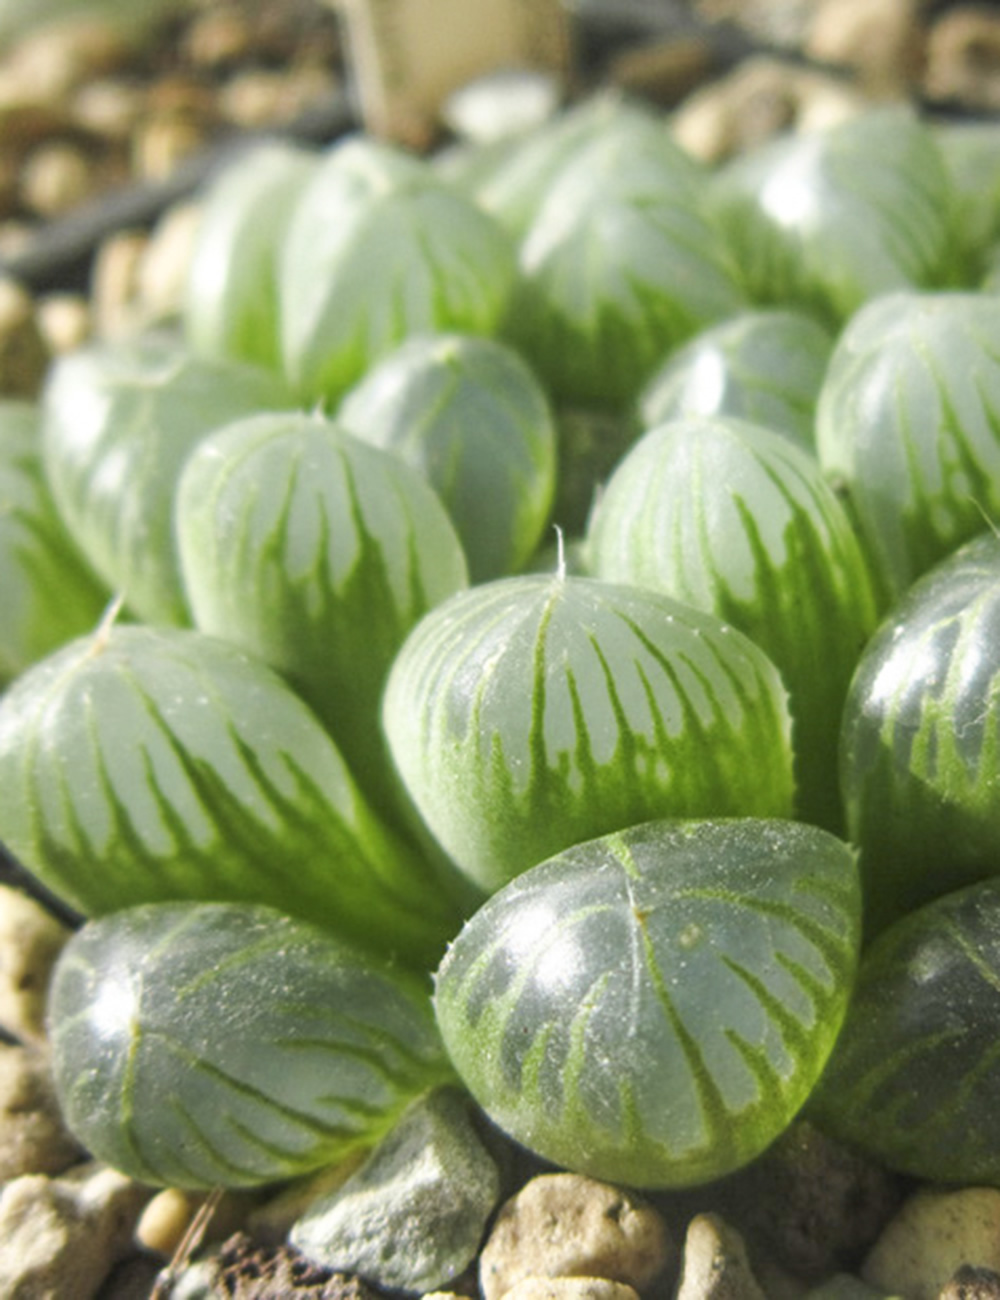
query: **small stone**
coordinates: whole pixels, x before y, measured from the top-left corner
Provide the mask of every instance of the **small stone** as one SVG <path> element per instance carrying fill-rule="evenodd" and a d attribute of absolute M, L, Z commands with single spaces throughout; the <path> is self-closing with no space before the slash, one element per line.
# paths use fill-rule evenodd
<path fill-rule="evenodd" d="M 286 70 L 252 69 L 234 74 L 219 90 L 218 106 L 222 117 L 235 125 L 250 129 L 290 122 L 310 108 L 330 98 L 337 90 L 337 79 L 329 69 L 311 64 Z"/>
<path fill-rule="evenodd" d="M 958 5 L 950 9 L 934 23 L 928 36 L 923 90 L 930 99 L 958 103 L 967 108 L 990 111 L 1000 108 L 1000 15 L 983 5 Z"/>
<path fill-rule="evenodd" d="M 377 1300 L 376 1293 L 357 1278 L 341 1274 L 308 1260 L 290 1246 L 262 1248 L 240 1232 L 225 1242 L 219 1252 L 181 1270 L 164 1293 L 171 1300 L 214 1300 L 224 1296 L 228 1300 L 305 1300 Z"/>
<path fill-rule="evenodd" d="M 124 35 L 120 24 L 83 14 L 48 23 L 23 36 L 10 51 L 4 71 L 8 81 L 34 100 L 59 104 L 76 87 L 88 80 L 120 68 L 130 58 L 133 47 Z"/>
<path fill-rule="evenodd" d="M 630 1192 L 571 1172 L 536 1176 L 503 1205 L 480 1257 L 480 1284 L 484 1300 L 497 1300 L 526 1277 L 599 1277 L 623 1283 L 640 1292 L 663 1274 L 674 1258 L 667 1225 L 657 1210 Z"/>
<path fill-rule="evenodd" d="M 196 154 L 206 143 L 206 129 L 202 123 L 185 113 L 156 113 L 137 128 L 132 144 L 132 165 L 136 176 L 143 180 L 156 182 L 169 178 L 183 160 Z"/>
<path fill-rule="evenodd" d="M 904 98 L 919 81 L 924 67 L 926 32 L 920 18 L 921 0 L 826 0 L 819 7 L 812 21 L 804 50 L 811 58 L 848 67 L 855 71 L 860 86 L 873 98 Z"/>
<path fill-rule="evenodd" d="M 719 1185 L 718 1207 L 749 1241 L 792 1273 L 814 1283 L 834 1273 L 856 1269 L 902 1200 L 900 1181 L 880 1166 L 823 1134 L 811 1124 L 801 1120 L 790 1127 L 760 1158 Z"/>
<path fill-rule="evenodd" d="M 751 1270 L 742 1236 L 717 1214 L 706 1213 L 695 1216 L 689 1224 L 683 1250 L 681 1279 L 676 1294 L 676 1300 L 768 1300 Z"/>
<path fill-rule="evenodd" d="M 1000 1273 L 991 1269 L 963 1265 L 955 1273 L 940 1293 L 939 1300 L 1000 1300 Z"/>
<path fill-rule="evenodd" d="M 136 289 L 144 321 L 148 324 L 168 322 L 179 317 L 183 311 L 191 261 L 201 209 L 197 202 L 174 204 L 157 222 L 143 251 L 137 269 Z"/>
<path fill-rule="evenodd" d="M 56 1098 L 47 1057 L 35 1048 L 0 1044 L 0 1184 L 30 1173 L 59 1174 L 83 1157 L 83 1150 L 64 1125 Z"/>
<path fill-rule="evenodd" d="M 168 1257 L 172 1255 L 183 1239 L 201 1199 L 194 1194 L 177 1188 L 166 1188 L 154 1195 L 145 1207 L 136 1225 L 135 1242 L 145 1250 Z"/>
<path fill-rule="evenodd" d="M 860 1275 L 865 1282 L 891 1295 L 903 1295 L 908 1300 L 935 1300 L 959 1268 L 966 1265 L 1000 1272 L 1000 1189 L 972 1187 L 955 1190 L 921 1189 L 910 1195 L 886 1226 L 863 1263 Z"/>
<path fill-rule="evenodd" d="M 36 148 L 25 161 L 20 188 L 21 198 L 25 208 L 41 217 L 53 218 L 67 213 L 92 195 L 100 184 L 100 176 L 93 159 L 74 143 L 56 140 Z"/>
<path fill-rule="evenodd" d="M 33 399 L 37 397 L 49 362 L 49 355 L 37 321 L 32 298 L 22 286 L 11 278 L 0 277 L 0 389 L 5 395 Z"/>
<path fill-rule="evenodd" d="M 311 1260 L 338 1271 L 355 1273 L 376 1285 L 410 1291 L 431 1291 L 459 1276 L 474 1259 L 488 1219 L 499 1197 L 499 1171 L 472 1126 L 468 1102 L 459 1091 L 444 1087 L 415 1102 L 357 1172 L 339 1190 L 311 1206 L 292 1228 L 289 1242 Z"/>
<path fill-rule="evenodd" d="M 140 294 L 140 267 L 150 236 L 141 230 L 121 230 L 104 240 L 97 251 L 91 275 L 91 292 L 92 314 L 95 332 L 100 338 L 113 339 L 124 337 L 135 332 L 142 322 Z"/>
<path fill-rule="evenodd" d="M 103 78 L 84 84 L 75 94 L 71 102 L 72 120 L 80 129 L 103 140 L 121 144 L 129 140 L 138 120 L 145 110 L 146 95 L 142 87 L 134 82 L 121 78 Z"/>
<path fill-rule="evenodd" d="M 504 1300 L 639 1300 L 638 1293 L 630 1286 L 602 1278 L 570 1277 L 529 1277 L 523 1279 L 505 1293 Z"/>
<path fill-rule="evenodd" d="M 224 3 L 206 9 L 195 16 L 185 32 L 183 43 L 183 53 L 192 65 L 214 71 L 247 59 L 253 52 L 254 34 L 246 11 L 236 4 Z"/>
<path fill-rule="evenodd" d="M 678 143 L 693 156 L 713 164 L 755 148 L 787 131 L 809 129 L 818 124 L 816 106 L 821 103 L 823 124 L 833 124 L 861 111 L 868 101 L 863 95 L 828 75 L 805 71 L 781 59 L 762 56 L 747 59 L 729 75 L 712 81 L 690 95 L 671 118 L 671 132 Z"/>
<path fill-rule="evenodd" d="M 56 1179 L 37 1174 L 15 1178 L 0 1189 L 0 1295 L 35 1300 L 91 1300 L 118 1261 L 129 1252 L 135 1221 L 150 1193 L 121 1174 L 93 1161 L 73 1168 Z"/>
<path fill-rule="evenodd" d="M 21 1041 L 41 1045 L 46 1039 L 44 1019 L 48 986 L 55 961 L 70 936 L 70 931 L 37 902 L 20 890 L 0 883 L 0 1025 Z"/>
<path fill-rule="evenodd" d="M 488 144 L 537 129 L 554 116 L 562 98 L 562 89 L 558 79 L 552 74 L 540 70 L 516 68 L 497 71 L 471 81 L 452 92 L 443 105 L 442 116 L 445 123 L 459 138 L 474 144 Z"/>
<path fill-rule="evenodd" d="M 39 299 L 36 304 L 36 315 L 43 338 L 50 353 L 56 357 L 75 350 L 91 339 L 92 325 L 89 302 L 84 296 L 70 293 L 53 293 Z"/>
<path fill-rule="evenodd" d="M 251 1237 L 262 1245 L 276 1246 L 286 1239 L 294 1224 L 311 1205 L 339 1190 L 364 1161 L 365 1152 L 357 1152 L 336 1165 L 305 1177 L 298 1178 L 283 1186 L 277 1194 L 251 1209 L 247 1219 L 247 1229 Z"/>

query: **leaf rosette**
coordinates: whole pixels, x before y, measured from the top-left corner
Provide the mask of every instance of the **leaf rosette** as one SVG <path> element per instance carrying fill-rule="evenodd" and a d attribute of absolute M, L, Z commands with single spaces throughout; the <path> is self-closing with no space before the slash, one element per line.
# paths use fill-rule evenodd
<path fill-rule="evenodd" d="M 275 139 L 250 149 L 220 173 L 201 202 L 182 304 L 184 333 L 194 351 L 202 355 L 242 360 L 277 370 L 281 365 L 278 295 L 278 261 L 291 214 L 300 193 L 318 165 L 318 154 Z"/>
<path fill-rule="evenodd" d="M 787 695 L 776 667 L 758 646 L 714 615 L 698 611 L 657 592 L 558 574 L 513 577 L 475 586 L 433 609 L 409 635 L 390 672 L 383 703 L 383 722 L 393 759 L 408 792 L 430 830 L 461 871 L 486 890 L 494 890 L 520 872 L 572 843 L 658 816 L 789 815 L 794 794 Z"/>
<path fill-rule="evenodd" d="M 199 357 L 171 336 L 154 334 L 126 341 L 95 343 L 59 358 L 50 370 L 41 401 L 43 464 L 54 501 L 72 537 L 96 572 L 113 591 L 125 594 L 128 609 L 144 622 L 183 625 L 189 622 L 174 546 L 173 529 L 174 492 L 183 463 L 197 442 L 213 429 L 240 417 L 292 404 L 287 387 L 277 375 L 244 363 Z"/>
<path fill-rule="evenodd" d="M 185 591 L 197 628 L 240 645 L 282 673 L 324 721 L 368 796 L 389 803 L 396 785 L 379 730 L 379 701 L 391 662 L 409 631 L 428 610 L 468 584 L 465 554 L 444 506 L 424 477 L 400 458 L 353 437 L 345 428 L 316 414 L 268 413 L 233 423 L 208 436 L 190 456 L 178 486 L 175 525 Z"/>
<path fill-rule="evenodd" d="M 742 313 L 702 332 L 670 355 L 640 393 L 639 410 L 642 426 L 647 429 L 676 418 L 692 417 L 735 416 L 789 436 L 799 447 L 815 453 L 815 406 L 833 346 L 833 337 L 819 321 L 804 312 L 791 309 L 759 309 Z"/>
<path fill-rule="evenodd" d="M 733 416 L 675 419 L 646 432 L 624 457 L 606 484 L 590 522 L 585 552 L 590 570 L 602 579 L 651 588 L 719 616 L 759 644 L 776 664 L 787 686 L 793 718 L 798 814 L 835 832 L 842 828 L 837 749 L 842 709 L 856 661 L 876 624 L 878 612 L 869 569 L 849 519 L 815 458 L 781 435 Z"/>
<path fill-rule="evenodd" d="M 845 1016 L 859 947 L 860 891 L 851 847 L 816 827 L 781 820 L 741 819 L 648 823 L 571 847 L 519 877 L 490 899 L 467 921 L 436 972 L 435 1009 L 446 1047 L 464 1083 L 499 1127 L 545 1159 L 594 1177 L 633 1186 L 678 1188 L 716 1179 L 754 1159 L 790 1122 L 814 1088 Z"/>
<path fill-rule="evenodd" d="M 420 964 L 435 961 L 458 919 L 422 859 L 396 838 L 367 804 L 328 733 L 305 703 L 267 666 L 230 644 L 190 630 L 118 625 L 76 640 L 22 674 L 0 699 L 0 825 L 6 846 L 51 890 L 88 916 L 140 903 L 180 899 L 249 901 L 269 904 Z"/>
<path fill-rule="evenodd" d="M 876 108 L 826 129 L 792 134 L 749 152 L 721 170 L 716 187 L 717 211 L 755 302 L 798 306 L 818 313 L 836 328 L 868 300 L 878 295 L 921 287 L 936 288 L 959 282 L 963 261 L 954 190 L 933 131 L 906 107 Z"/>
<path fill-rule="evenodd" d="M 997 873 L 1000 862 L 1000 537 L 988 530 L 928 571 L 903 597 L 867 645 L 855 671 L 845 706 L 841 737 L 841 781 L 850 838 L 858 845 L 866 898 L 866 925 L 873 931 L 932 898 Z"/>
<path fill-rule="evenodd" d="M 0 687 L 65 642 L 95 627 L 109 596 L 83 558 L 63 524 L 51 498 L 42 464 L 39 411 L 35 404 L 13 399 L 0 401 L 0 590 L 3 594 L 3 614 L 0 623 Z"/>
<path fill-rule="evenodd" d="M 250 1186 L 292 1177 L 331 1164 L 380 1140 L 415 1096 L 453 1076 L 442 1049 L 424 979 L 400 970 L 305 922 L 266 907 L 235 904 L 177 902 L 128 908 L 88 924 L 69 940 L 54 971 L 48 1006 L 56 1090 L 67 1124 L 93 1155 L 144 1183 L 193 1188 Z"/>
<path fill-rule="evenodd" d="M 627 408 L 668 350 L 703 328 L 747 306 L 735 263 L 709 209 L 706 177 L 669 137 L 660 122 L 625 113 L 600 131 L 558 170 L 520 247 L 521 277 L 506 327 L 507 336 L 529 357 L 557 403 Z"/>
<path fill-rule="evenodd" d="M 535 551 L 549 516 L 556 485 L 556 430 L 547 395 L 529 367 L 514 351 L 495 340 L 467 335 L 447 334 L 414 338 L 383 359 L 349 392 L 337 412 L 337 421 L 362 440 L 397 455 L 424 476 L 442 499 L 461 539 L 473 582 L 483 581 L 519 571 Z"/>
<path fill-rule="evenodd" d="M 449 330 L 488 335 L 495 333 L 507 308 L 515 274 L 515 250 L 507 233 L 485 212 L 438 178 L 430 164 L 395 147 L 356 136 L 329 149 L 294 207 L 278 271 L 283 367 L 301 397 L 308 400 L 336 400 L 379 359 L 411 335 Z"/>
<path fill-rule="evenodd" d="M 902 293 L 879 298 L 857 313 L 837 341 L 817 404 L 817 449 L 825 473 L 845 491 L 870 555 L 890 596 L 897 599 L 917 577 L 983 528 L 985 518 L 1000 516 L 1000 349 L 1000 298 L 982 293 Z"/>
<path fill-rule="evenodd" d="M 1000 1186 L 1000 1112 L 996 1104 L 1000 1081 L 996 1027 L 1000 1018 L 1000 884 L 993 878 L 947 894 L 900 918 L 880 935 L 863 955 L 852 1002 L 840 1036 L 809 1109 L 817 1125 L 894 1170 L 929 1182 Z"/>

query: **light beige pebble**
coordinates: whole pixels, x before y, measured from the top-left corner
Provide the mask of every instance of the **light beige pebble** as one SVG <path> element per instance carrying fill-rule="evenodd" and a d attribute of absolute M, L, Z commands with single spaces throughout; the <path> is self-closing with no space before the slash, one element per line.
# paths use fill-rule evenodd
<path fill-rule="evenodd" d="M 501 1208 L 480 1257 L 480 1284 L 484 1300 L 496 1300 L 524 1278 L 561 1276 L 600 1277 L 627 1284 L 641 1291 L 665 1271 L 675 1258 L 668 1229 L 658 1210 L 630 1192 L 574 1173 L 555 1173 L 534 1177 Z"/>
<path fill-rule="evenodd" d="M 868 102 L 862 94 L 829 75 L 802 70 L 783 60 L 765 56 L 749 58 L 727 76 L 711 81 L 689 96 L 671 118 L 670 127 L 674 139 L 689 153 L 707 163 L 715 163 L 760 146 L 782 133 L 793 130 L 802 131 L 835 124 L 857 114 Z"/>
<path fill-rule="evenodd" d="M 752 1271 L 741 1235 L 716 1214 L 703 1212 L 692 1219 L 688 1227 L 683 1250 L 681 1279 L 676 1294 L 676 1300 L 768 1300 Z"/>
<path fill-rule="evenodd" d="M 21 1041 L 38 1045 L 45 1042 L 45 1005 L 50 977 L 57 957 L 70 936 L 70 931 L 37 902 L 21 890 L 0 883 L 0 1025 Z"/>
<path fill-rule="evenodd" d="M 503 1300 L 639 1300 L 638 1293 L 633 1287 L 604 1278 L 572 1277 L 529 1277 L 523 1279 L 505 1293 Z"/>
<path fill-rule="evenodd" d="M 100 174 L 93 158 L 74 143 L 58 140 L 38 146 L 25 161 L 21 178 L 20 193 L 23 206 L 36 215 L 50 219 L 67 213 L 93 195 L 100 186 Z"/>
<path fill-rule="evenodd" d="M 177 1188 L 165 1188 L 154 1195 L 144 1208 L 135 1228 L 135 1243 L 147 1251 L 170 1257 L 182 1240 L 203 1197 Z"/>
<path fill-rule="evenodd" d="M 0 1183 L 31 1173 L 59 1174 L 84 1156 L 83 1150 L 64 1125 L 55 1094 L 47 1055 L 35 1048 L 0 1044 Z"/>
<path fill-rule="evenodd" d="M 137 269 L 137 291 L 144 320 L 150 324 L 164 322 L 178 317 L 183 309 L 190 266 L 201 209 L 197 201 L 173 204 L 154 226 L 148 243 L 143 250 Z"/>
<path fill-rule="evenodd" d="M 935 1300 L 957 1270 L 964 1265 L 1000 1271 L 1000 1189 L 973 1187 L 954 1190 L 922 1188 L 909 1197 L 885 1228 L 866 1257 L 860 1274 L 865 1282 L 889 1295 L 904 1295 L 907 1300 Z"/>
<path fill-rule="evenodd" d="M 967 108 L 990 110 L 1000 108 L 1000 15 L 981 5 L 958 5 L 941 16 L 933 25 L 928 36 L 926 66 L 923 89 L 930 98 L 958 102 Z"/>
<path fill-rule="evenodd" d="M 73 351 L 88 341 L 92 333 L 92 322 L 89 301 L 82 295 L 67 293 L 53 293 L 40 298 L 36 304 L 36 315 L 43 338 L 51 354 L 57 356 Z"/>
<path fill-rule="evenodd" d="M 92 1300 L 117 1261 L 130 1250 L 135 1221 L 150 1193 L 123 1175 L 95 1162 L 87 1162 L 54 1179 L 32 1174 L 12 1180 L 0 1189 L 0 1296 L 31 1300 Z"/>
<path fill-rule="evenodd" d="M 121 230 L 104 240 L 97 251 L 91 275 L 91 301 L 94 332 L 99 338 L 112 340 L 127 337 L 138 329 L 142 322 L 140 290 L 140 265 L 149 241 L 149 234 L 138 230 Z"/>
<path fill-rule="evenodd" d="M 181 162 L 197 153 L 205 144 L 207 137 L 206 128 L 203 123 L 184 113 L 163 112 L 157 114 L 138 126 L 132 140 L 131 162 L 136 177 L 149 181 L 162 181 L 171 176 Z"/>
<path fill-rule="evenodd" d="M 921 19 L 922 6 L 918 0 L 824 0 L 813 17 L 804 52 L 815 59 L 852 68 L 865 91 L 875 98 L 894 98 L 906 96 L 919 81 L 923 72 L 927 32 Z"/>
<path fill-rule="evenodd" d="M 124 35 L 121 24 L 80 15 L 45 24 L 27 33 L 10 48 L 3 66 L 4 80 L 24 96 L 40 101 L 62 104 L 69 92 L 86 81 L 122 67 L 131 56 L 132 48 Z"/>

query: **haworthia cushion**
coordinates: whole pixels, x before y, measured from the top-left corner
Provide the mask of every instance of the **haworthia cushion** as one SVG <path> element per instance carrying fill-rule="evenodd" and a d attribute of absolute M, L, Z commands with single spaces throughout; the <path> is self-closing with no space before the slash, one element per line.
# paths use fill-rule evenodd
<path fill-rule="evenodd" d="M 1000 887 L 994 878 L 948 894 L 901 918 L 881 934 L 863 956 L 854 996 L 841 1034 L 809 1109 L 816 1124 L 890 1168 L 930 1182 L 1000 1186 L 1000 1114 L 996 1102 L 1000 1081 L 997 1025 L 1000 1020 Z"/>
<path fill-rule="evenodd" d="M 833 345 L 833 336 L 818 320 L 801 310 L 765 308 L 743 312 L 696 335 L 689 343 L 671 353 L 640 394 L 639 413 L 644 429 L 679 417 L 728 415 L 742 418 L 781 433 L 806 450 L 815 451 L 815 407 Z"/>
<path fill-rule="evenodd" d="M 267 903 L 423 964 L 436 959 L 457 921 L 421 859 L 392 836 L 365 801 L 328 733 L 301 699 L 266 665 L 229 644 L 190 630 L 118 625 L 73 642 L 21 675 L 0 700 L 0 840 L 51 889 L 89 916 L 144 902 L 179 899 L 244 900 Z"/>
<path fill-rule="evenodd" d="M 866 892 L 866 923 L 871 931 L 936 896 L 1000 871 L 1000 537 L 988 530 L 927 572 L 904 596 L 868 644 L 853 677 L 845 708 L 841 739 L 841 776 L 849 836 L 860 847 L 862 876 Z"/>
<path fill-rule="evenodd" d="M 114 591 L 125 595 L 129 610 L 146 622 L 184 625 L 188 620 L 174 548 L 172 515 L 175 485 L 185 458 L 200 439 L 217 426 L 248 414 L 292 404 L 287 387 L 278 376 L 248 364 L 197 357 L 173 337 L 156 335 L 115 343 L 95 343 L 58 359 L 50 371 L 42 397 L 44 468 L 56 505 L 73 538 L 95 570 Z"/>
<path fill-rule="evenodd" d="M 753 639 L 777 664 L 788 690 L 794 720 L 798 814 L 835 832 L 843 827 L 837 775 L 837 745 L 842 708 L 855 663 L 878 618 L 869 568 L 846 512 L 812 456 L 777 433 L 733 416 L 674 419 L 646 432 L 619 463 L 606 484 L 590 522 L 586 552 L 592 572 L 604 579 L 650 587 L 718 615 Z"/>
<path fill-rule="evenodd" d="M 527 364 L 513 350 L 494 340 L 466 335 L 449 334 L 412 339 L 377 364 L 347 396 L 337 412 L 337 420 L 363 441 L 393 452 L 423 474 L 442 499 L 463 543 L 473 581 L 482 581 L 519 571 L 534 552 L 549 516 L 556 484 L 556 429 L 547 396 Z"/>
<path fill-rule="evenodd" d="M 61 644 L 96 626 L 109 596 L 83 559 L 55 509 L 43 472 L 38 409 L 34 403 L 10 399 L 0 402 L 0 592 L 3 598 L 0 613 L 0 686 Z"/>
<path fill-rule="evenodd" d="M 184 334 L 195 351 L 206 356 L 230 357 L 276 368 L 281 364 L 278 303 L 277 265 L 288 222 L 298 196 L 318 164 L 318 154 L 276 139 L 249 149 L 219 174 L 201 203 L 185 288 L 183 311 Z"/>
<path fill-rule="evenodd" d="M 707 325 L 731 315 L 746 305 L 736 266 L 708 210 L 705 178 L 656 120 L 628 114 L 614 120 L 578 149 L 556 174 L 520 249 L 521 279 L 506 331 L 528 357 L 558 402 L 619 408 L 632 405 L 641 387 L 669 349 Z"/>
<path fill-rule="evenodd" d="M 436 977 L 435 1009 L 446 1047 L 462 1079 L 493 1120 L 514 1138 L 548 1160 L 598 1178 L 642 1187 L 681 1187 L 717 1178 L 752 1160 L 785 1128 L 806 1100 L 824 1066 L 847 1008 L 859 946 L 860 893 L 852 848 L 828 833 L 798 822 L 752 819 L 647 823 L 569 848 L 506 886 L 469 919 L 442 961 Z"/>
<path fill-rule="evenodd" d="M 84 926 L 61 953 L 51 984 L 49 1022 L 57 1094 L 68 1126 L 93 1155 L 142 1182 L 183 1187 L 246 1186 L 282 1179 L 330 1164 L 382 1137 L 413 1098 L 450 1077 L 424 982 L 310 925 L 263 906 L 178 902 L 128 908 Z"/>
<path fill-rule="evenodd" d="M 383 704 L 384 726 L 400 776 L 431 831 L 462 871 L 485 889 L 493 889 L 563 847 L 598 834 L 661 815 L 788 815 L 792 801 L 790 727 L 785 690 L 775 665 L 754 643 L 721 620 L 655 592 L 556 573 L 500 579 L 460 593 L 427 615 L 409 636 L 391 670 Z"/>
<path fill-rule="evenodd" d="M 750 151 L 719 172 L 716 187 L 718 206 L 729 241 L 757 302 L 806 307 L 838 326 L 867 300 L 881 294 L 918 287 L 941 287 L 955 282 L 964 256 L 956 230 L 955 197 L 941 152 L 930 128 L 906 107 L 877 108 L 822 130 L 789 134 L 764 147 Z"/>
<path fill-rule="evenodd" d="M 262 414 L 220 429 L 197 448 L 184 469 L 177 493 L 176 530 L 184 586 L 197 628 L 239 644 L 283 673 L 323 719 L 365 791 L 387 805 L 395 785 L 379 728 L 379 700 L 391 662 L 410 629 L 432 607 L 468 584 L 463 549 L 443 504 L 421 474 L 390 452 L 368 446 L 320 415 Z"/>
<path fill-rule="evenodd" d="M 278 270 L 283 367 L 302 398 L 335 400 L 385 354 L 411 335 L 446 330 L 494 334 L 506 310 L 515 275 L 515 255 L 511 239 L 489 215 L 438 178 L 430 164 L 397 148 L 363 137 L 352 137 L 327 151 L 294 208 Z"/>
<path fill-rule="evenodd" d="M 817 448 L 824 471 L 846 491 L 868 549 L 888 591 L 898 598 L 917 577 L 1000 514 L 1000 298 L 986 293 L 905 293 L 881 297 L 856 314 L 838 340 L 817 404 Z"/>

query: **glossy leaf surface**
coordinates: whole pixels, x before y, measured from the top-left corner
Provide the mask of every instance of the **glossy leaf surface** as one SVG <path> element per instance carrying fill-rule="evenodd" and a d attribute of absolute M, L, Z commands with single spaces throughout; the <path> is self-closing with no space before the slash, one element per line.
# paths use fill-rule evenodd
<path fill-rule="evenodd" d="M 626 116 L 602 130 L 558 171 L 520 248 L 521 282 L 509 320 L 508 335 L 527 355 L 557 402 L 622 408 L 629 406 L 666 352 L 698 330 L 743 308 L 745 300 L 735 264 L 707 209 L 706 180 L 657 122 Z"/>
<path fill-rule="evenodd" d="M 304 400 L 336 400 L 377 361 L 412 334 L 449 330 L 489 335 L 495 332 L 507 307 L 515 270 L 514 248 L 508 236 L 492 218 L 439 179 L 428 163 L 393 147 L 364 138 L 350 138 L 327 151 L 297 204 L 288 229 L 279 272 L 283 366 Z"/>
<path fill-rule="evenodd" d="M 581 578 L 535 575 L 494 581 L 460 593 L 426 616 L 407 639 L 389 674 L 382 715 L 393 758 L 413 801 L 439 843 L 468 876 L 489 891 L 562 848 L 586 838 L 657 816 L 788 815 L 792 799 L 791 749 L 786 694 L 774 664 L 755 644 L 716 617 L 651 591 Z"/>
<path fill-rule="evenodd" d="M 467 584 L 467 567 L 462 547 L 442 503 L 421 475 L 391 453 L 368 446 L 325 418 L 292 413 L 257 416 L 220 429 L 201 444 L 187 463 L 178 489 L 176 527 L 184 586 L 196 625 L 259 656 L 285 675 L 324 721 L 367 792 L 384 802 L 391 778 L 378 724 L 379 700 L 391 662 L 411 627 L 431 608 Z"/>
<path fill-rule="evenodd" d="M 277 266 L 290 216 L 299 195 L 318 164 L 318 155 L 284 142 L 272 141 L 253 148 L 222 171 L 202 201 L 186 285 L 183 307 L 185 336 L 198 354 L 242 360 L 277 369 L 281 364 Z"/>
<path fill-rule="evenodd" d="M 848 495 L 868 549 L 890 593 L 898 597 L 925 570 L 984 527 L 985 519 L 1000 514 L 1000 297 L 976 293 L 936 294 L 893 294 L 873 302 L 855 316 L 837 342 L 817 405 L 817 447 L 826 474 L 840 483 Z"/>
<path fill-rule="evenodd" d="M 906 107 L 876 108 L 824 130 L 796 133 L 749 152 L 722 170 L 718 186 L 719 207 L 731 245 L 757 302 L 799 305 L 825 314 L 834 326 L 843 321 L 869 299 L 888 292 L 952 284 L 963 260 L 956 233 L 955 196 L 933 131 Z"/>
<path fill-rule="evenodd" d="M 1000 1084 L 997 1027 L 1000 1016 L 1000 886 L 992 879 L 946 895 L 898 920 L 864 953 L 848 1018 L 809 1110 L 819 1125 L 893 1169 L 929 1181 L 1000 1186 L 1000 1113 L 995 1102 Z"/>
<path fill-rule="evenodd" d="M 119 625 L 73 642 L 21 676 L 0 700 L 0 828 L 10 850 L 53 891 L 90 916 L 138 903 L 173 899 L 243 900 L 267 903 L 419 962 L 435 961 L 457 918 L 435 889 L 423 862 L 386 830 L 362 796 L 332 740 L 313 713 L 270 668 L 231 645 L 192 631 Z"/>
<path fill-rule="evenodd" d="M 860 897 L 852 849 L 818 828 L 785 821 L 737 819 L 730 821 L 648 823 L 570 848 L 518 878 L 494 896 L 468 921 L 437 970 L 435 1008 L 446 1046 L 465 1084 L 499 1126 L 538 1154 L 570 1169 L 633 1186 L 679 1187 L 718 1178 L 754 1158 L 783 1130 L 803 1104 L 827 1059 L 846 1009 L 859 947 Z"/>
<path fill-rule="evenodd" d="M 115 343 L 95 343 L 54 362 L 42 397 L 43 453 L 46 476 L 61 517 L 88 561 L 113 591 L 125 594 L 129 610 L 146 622 L 173 624 L 188 622 L 174 548 L 172 515 L 175 487 L 184 459 L 203 436 L 223 423 L 263 410 L 284 407 L 292 402 L 283 381 L 262 369 L 234 362 L 199 358 L 170 336 L 156 336 Z"/>
<path fill-rule="evenodd" d="M 304 922 L 260 906 L 181 903 L 128 908 L 86 926 L 70 940 L 55 970 L 50 1001 L 50 1031 L 57 1093 L 69 1127 L 94 1155 L 142 1182 L 191 1188 L 251 1186 L 309 1172 L 379 1140 L 413 1098 L 449 1076 L 423 980 L 404 973 Z"/>
<path fill-rule="evenodd" d="M 364 441 L 396 454 L 424 475 L 442 499 L 461 538 L 473 581 L 483 581 L 519 571 L 535 550 L 548 519 L 556 483 L 556 432 L 547 396 L 530 369 L 513 350 L 494 340 L 453 334 L 415 338 L 385 358 L 347 396 L 337 412 L 338 422 Z"/>
<path fill-rule="evenodd" d="M 787 435 L 801 448 L 815 452 L 815 407 L 833 345 L 833 336 L 814 318 L 800 311 L 774 308 L 745 312 L 702 332 L 671 355 L 646 386 L 640 397 L 639 410 L 644 429 L 676 418 L 725 415 L 742 418 Z"/>
<path fill-rule="evenodd" d="M 854 675 L 845 708 L 841 745 L 842 783 L 850 838 L 860 846 L 868 925 L 873 930 L 934 897 L 1000 871 L 1000 536 L 986 531 L 924 575 L 898 603 L 867 646 Z"/>
<path fill-rule="evenodd" d="M 777 665 L 788 689 L 794 719 L 798 814 L 836 832 L 842 825 L 837 769 L 837 747 L 842 707 L 857 659 L 878 619 L 869 570 L 848 518 L 814 458 L 778 434 L 735 417 L 672 420 L 649 431 L 629 451 L 606 484 L 590 524 L 586 552 L 592 571 L 603 579 L 648 587 L 720 616 L 759 644 Z"/>
<path fill-rule="evenodd" d="M 10 399 L 0 402 L 0 591 L 3 605 L 0 614 L 0 686 L 61 644 L 95 627 L 109 596 L 85 562 L 62 523 L 50 496 L 42 465 L 39 411 L 33 403 Z"/>

